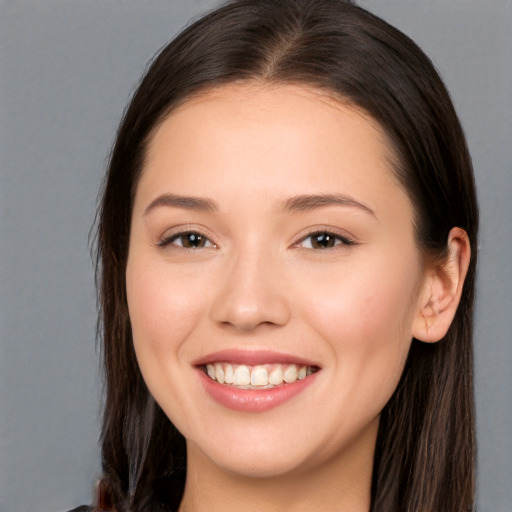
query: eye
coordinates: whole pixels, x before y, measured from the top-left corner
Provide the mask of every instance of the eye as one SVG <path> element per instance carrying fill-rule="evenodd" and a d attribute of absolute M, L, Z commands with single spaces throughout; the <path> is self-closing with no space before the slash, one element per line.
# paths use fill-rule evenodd
<path fill-rule="evenodd" d="M 208 238 L 199 232 L 193 231 L 187 231 L 174 234 L 158 242 L 158 246 L 163 247 L 173 245 L 187 249 L 197 249 L 215 247 L 215 244 Z"/>
<path fill-rule="evenodd" d="M 323 250 L 330 249 L 340 245 L 354 245 L 353 241 L 341 235 L 326 231 L 319 231 L 310 234 L 301 240 L 297 245 L 304 248 Z"/>

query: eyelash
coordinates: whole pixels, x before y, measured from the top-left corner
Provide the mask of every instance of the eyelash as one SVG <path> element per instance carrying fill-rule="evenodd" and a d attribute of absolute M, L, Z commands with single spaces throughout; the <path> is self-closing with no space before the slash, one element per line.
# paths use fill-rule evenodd
<path fill-rule="evenodd" d="M 215 248 L 216 244 L 208 237 L 196 230 L 188 230 L 186 231 L 178 232 L 164 238 L 157 243 L 158 246 L 163 248 L 170 245 L 174 245 L 183 249 L 190 250 L 200 249 L 205 248 Z M 188 247 L 184 245 L 184 238 L 188 236 L 193 237 L 200 241 L 204 241 L 204 243 L 209 245 L 193 247 Z M 181 239 L 182 244 L 177 244 L 176 241 Z"/>
<path fill-rule="evenodd" d="M 327 230 L 318 230 L 308 234 L 298 242 L 294 246 L 301 246 L 306 240 L 310 239 L 311 241 L 309 247 L 302 247 L 311 250 L 327 251 L 325 250 L 335 250 L 339 246 L 348 246 L 355 245 L 355 242 L 347 237 L 331 231 Z M 333 240 L 333 245 L 329 247 L 313 247 L 313 240 L 317 236 L 317 242 L 319 238 L 323 238 L 326 243 L 331 243 Z"/>
<path fill-rule="evenodd" d="M 301 247 L 306 249 L 323 251 L 330 250 L 335 250 L 339 246 L 348 246 L 355 245 L 355 242 L 345 236 L 326 230 L 318 230 L 310 233 L 293 245 L 295 247 Z M 164 248 L 170 245 L 174 245 L 183 249 L 192 250 L 207 248 L 216 248 L 217 244 L 208 237 L 196 230 L 188 230 L 172 234 L 164 238 L 157 243 L 157 246 Z M 191 246 L 187 247 L 184 243 L 186 236 L 191 237 L 195 237 L 199 244 L 203 243 L 206 245 Z M 315 242 L 313 241 L 316 236 L 317 240 L 316 243 L 324 243 L 328 244 L 333 243 L 333 246 L 321 247 L 314 247 Z M 309 247 L 302 246 L 307 239 L 311 239 Z M 181 245 L 175 242 L 181 239 Z M 190 238 L 188 242 L 195 243 Z"/>

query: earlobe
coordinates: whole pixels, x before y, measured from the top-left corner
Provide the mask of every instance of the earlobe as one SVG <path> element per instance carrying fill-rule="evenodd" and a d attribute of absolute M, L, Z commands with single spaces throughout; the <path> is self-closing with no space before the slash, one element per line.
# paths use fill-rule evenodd
<path fill-rule="evenodd" d="M 459 304 L 464 282 L 469 265 L 471 252 L 469 239 L 465 231 L 456 227 L 450 230 L 447 242 L 447 256 L 445 260 L 432 266 L 427 272 L 418 301 L 418 309 L 413 325 L 413 337 L 421 341 L 431 343 L 439 341 L 445 336 L 453 320 Z"/>

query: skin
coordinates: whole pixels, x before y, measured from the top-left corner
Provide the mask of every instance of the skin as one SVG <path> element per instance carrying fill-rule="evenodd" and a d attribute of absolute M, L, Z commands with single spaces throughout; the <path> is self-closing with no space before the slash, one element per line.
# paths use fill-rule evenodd
<path fill-rule="evenodd" d="M 372 466 L 380 412 L 398 384 L 413 335 L 431 342 L 439 340 L 436 321 L 443 314 L 449 319 L 457 305 L 464 273 L 459 264 L 470 260 L 464 234 L 452 233 L 454 279 L 441 279 L 436 270 L 426 263 L 414 240 L 412 205 L 390 167 L 391 148 L 377 124 L 354 108 L 305 87 L 241 84 L 224 86 L 199 96 L 180 106 L 157 128 L 149 144 L 147 157 L 135 197 L 126 277 L 128 301 L 136 356 L 150 392 L 187 440 L 188 466 L 187 483 L 180 511 L 309 511 L 313 510 L 368 511 Z M 235 411 L 218 403 L 205 392 L 194 361 L 222 349 L 269 350 L 311 360 L 320 367 L 311 385 L 285 403 L 264 412 Z M 326 194 L 350 197 L 349 203 L 309 204 L 308 209 L 286 208 L 294 197 Z M 202 209 L 190 203 L 171 204 L 156 200 L 166 193 L 214 201 L 215 210 Z M 180 233 L 192 231 L 206 237 L 204 247 L 183 248 Z M 336 237 L 334 247 L 314 248 L 310 234 L 325 231 Z"/>

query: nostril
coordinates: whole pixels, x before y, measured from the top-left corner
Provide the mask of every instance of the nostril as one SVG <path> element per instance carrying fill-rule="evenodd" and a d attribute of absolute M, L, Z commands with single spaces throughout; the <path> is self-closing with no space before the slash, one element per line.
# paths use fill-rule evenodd
<path fill-rule="evenodd" d="M 240 332 L 251 332 L 257 328 L 285 325 L 291 317 L 286 299 L 281 296 L 273 296 L 269 293 L 260 298 L 236 295 L 229 296 L 219 297 L 212 308 L 211 316 L 214 321 L 225 327 L 231 327 Z"/>

